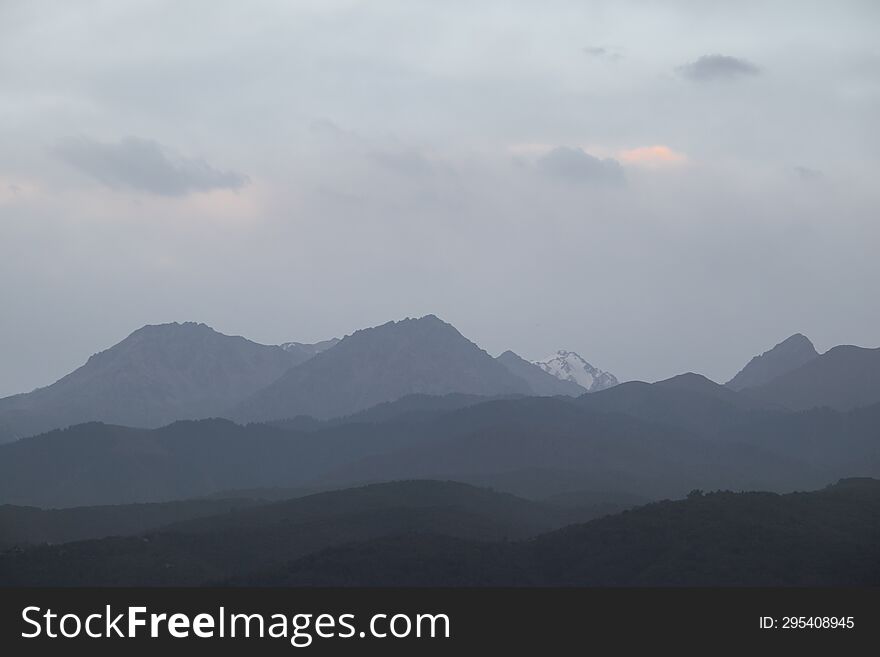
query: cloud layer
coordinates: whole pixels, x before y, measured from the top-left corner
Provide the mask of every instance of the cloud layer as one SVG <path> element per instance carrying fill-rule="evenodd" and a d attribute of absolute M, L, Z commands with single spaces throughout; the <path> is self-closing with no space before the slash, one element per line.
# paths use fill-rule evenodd
<path fill-rule="evenodd" d="M 49 383 L 144 323 L 193 319 L 268 343 L 315 341 L 400 317 L 437 313 L 494 354 L 509 349 L 533 358 L 566 347 L 625 378 L 656 380 L 690 369 L 726 381 L 751 357 L 796 331 L 807 333 L 822 350 L 842 342 L 877 346 L 880 304 L 872 303 L 880 275 L 880 188 L 878 1 L 705 3 L 692 0 L 382 3 L 325 0 L 229 2 L 191 0 L 181 12 L 151 0 L 73 3 L 0 2 L 0 280 L 17 282 L 0 288 L 0 396 Z"/>

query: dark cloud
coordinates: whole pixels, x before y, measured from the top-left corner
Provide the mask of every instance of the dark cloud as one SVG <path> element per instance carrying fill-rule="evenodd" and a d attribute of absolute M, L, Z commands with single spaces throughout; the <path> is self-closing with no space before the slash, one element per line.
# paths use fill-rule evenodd
<path fill-rule="evenodd" d="M 551 177 L 571 182 L 588 182 L 621 183 L 624 179 L 623 168 L 617 160 L 610 158 L 600 159 L 591 155 L 580 148 L 576 148 L 561 146 L 552 150 L 538 160 L 538 168 Z"/>
<path fill-rule="evenodd" d="M 235 171 L 223 171 L 216 169 L 200 158 L 189 158 L 175 154 L 155 141 L 134 137 L 127 137 L 116 143 L 105 143 L 81 137 L 66 139 L 56 145 L 54 151 L 63 160 L 112 188 L 126 187 L 163 196 L 184 196 L 193 192 L 202 192 L 214 189 L 237 189 L 248 183 L 248 177 Z"/>
<path fill-rule="evenodd" d="M 619 49 L 607 46 L 586 46 L 582 48 L 582 52 L 592 57 L 612 61 L 619 61 L 623 56 Z"/>
<path fill-rule="evenodd" d="M 795 166 L 793 168 L 796 175 L 802 180 L 807 181 L 819 180 L 823 175 L 821 171 L 805 166 Z"/>
<path fill-rule="evenodd" d="M 680 66 L 676 69 L 680 74 L 689 79 L 698 82 L 733 79 L 745 76 L 752 76 L 760 73 L 760 68 L 749 61 L 735 57 L 717 54 L 703 55 L 693 62 Z"/>

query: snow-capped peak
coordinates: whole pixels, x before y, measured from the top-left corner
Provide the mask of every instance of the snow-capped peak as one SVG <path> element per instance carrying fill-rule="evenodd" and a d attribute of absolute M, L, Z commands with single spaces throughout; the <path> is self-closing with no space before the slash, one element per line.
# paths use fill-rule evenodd
<path fill-rule="evenodd" d="M 593 392 L 617 385 L 618 381 L 613 374 L 596 368 L 575 352 L 560 350 L 554 354 L 534 363 L 543 370 L 559 379 L 577 383 L 588 391 Z"/>

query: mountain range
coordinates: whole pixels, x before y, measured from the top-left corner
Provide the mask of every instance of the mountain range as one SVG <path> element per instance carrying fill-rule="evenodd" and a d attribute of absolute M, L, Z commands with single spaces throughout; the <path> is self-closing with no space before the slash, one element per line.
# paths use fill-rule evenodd
<path fill-rule="evenodd" d="M 0 448 L 0 502 L 47 506 L 168 501 L 233 489 L 276 487 L 326 487 L 405 478 L 445 477 L 478 484 L 500 480 L 513 492 L 544 489 L 566 494 L 579 486 L 649 497 L 680 494 L 688 486 L 724 485 L 782 490 L 848 476 L 877 475 L 877 442 L 869 433 L 880 406 L 880 350 L 840 346 L 799 363 L 814 349 L 805 337 L 796 335 L 752 361 L 737 376 L 738 384 L 721 385 L 692 372 L 651 384 L 633 381 L 598 390 L 601 374 L 589 381 L 573 373 L 586 362 L 572 352 L 557 352 L 558 359 L 532 363 L 508 350 L 495 359 L 447 323 L 431 315 L 393 322 L 314 345 L 264 346 L 192 323 L 144 327 L 51 386 L 0 401 L 0 419 L 8 437 L 37 434 Z M 250 426 L 220 420 L 182 421 L 175 418 L 225 417 Z M 553 482 L 559 477 L 580 484 L 561 488 Z"/>
<path fill-rule="evenodd" d="M 509 350 L 494 358 L 434 315 L 397 321 L 317 343 L 288 342 L 275 346 L 261 345 L 241 337 L 224 335 L 205 325 L 189 322 L 142 327 L 114 346 L 91 357 L 83 366 L 47 387 L 0 399 L 0 442 L 90 421 L 153 429 L 178 420 L 223 417 L 242 422 L 289 420 L 305 416 L 318 420 L 341 418 L 412 395 L 440 396 L 455 395 L 495 398 L 514 395 L 578 397 L 620 387 L 614 374 L 596 368 L 575 352 L 562 350 L 545 359 L 531 362 Z M 797 333 L 747 363 L 725 386 L 730 392 L 712 388 L 718 402 L 768 410 L 803 410 L 823 406 L 843 411 L 880 402 L 880 350 L 841 345 L 819 355 L 807 337 Z M 659 388 L 673 386 L 673 378 L 650 392 L 657 411 L 650 418 L 658 421 L 676 409 L 661 398 Z M 630 408 L 647 384 L 629 382 L 612 397 L 629 400 Z M 699 413 L 685 402 L 679 411 L 690 416 L 692 424 L 701 422 Z M 690 392 L 705 397 L 706 390 Z"/>
<path fill-rule="evenodd" d="M 265 346 L 194 323 L 145 326 L 51 386 L 0 400 L 0 425 L 11 442 L 0 445 L 0 585 L 187 585 L 201 584 L 334 585 L 692 585 L 863 584 L 877 581 L 877 479 L 880 471 L 880 350 L 841 345 L 819 355 L 805 336 L 796 335 L 750 361 L 726 386 L 691 371 L 653 383 L 617 380 L 568 350 L 534 363 L 509 350 L 494 358 L 443 320 L 432 315 L 388 323 L 325 342 Z M 807 494 L 773 494 L 815 489 L 841 479 L 836 486 Z M 699 492 L 722 489 L 764 493 Z"/>
<path fill-rule="evenodd" d="M 664 501 L 542 534 L 529 541 L 491 542 L 437 534 L 401 534 L 336 546 L 290 561 L 285 566 L 230 579 L 229 584 L 267 586 L 512 586 L 645 587 L 840 586 L 875 587 L 880 585 L 880 563 L 877 559 L 880 530 L 880 481 L 873 479 L 849 479 L 817 491 L 779 495 L 757 492 L 747 493 L 694 491 L 686 500 Z"/>
<path fill-rule="evenodd" d="M 465 396 L 406 398 L 344 419 L 241 426 L 227 420 L 182 421 L 154 430 L 90 423 L 51 432 L 0 446 L 0 503 L 52 507 L 170 501 L 244 489 L 277 488 L 325 489 L 361 483 L 405 479 L 442 478 L 488 486 L 529 497 L 591 490 L 650 499 L 681 496 L 692 488 L 718 487 L 783 491 L 808 488 L 845 476 L 880 476 L 880 404 L 845 412 L 825 408 L 793 412 L 734 405 L 722 399 L 662 384 L 629 384 L 581 397 L 523 397 L 480 399 Z M 736 393 L 714 383 L 720 395 Z"/>
<path fill-rule="evenodd" d="M 572 523 L 596 517 L 589 509 L 568 508 L 525 499 L 456 482 L 430 481 L 402 481 L 327 492 L 276 502 L 240 503 L 210 515 L 200 513 L 125 536 L 117 529 L 101 538 L 14 550 L 0 557 L 0 586 L 18 583 L 68 585 L 192 585 L 215 581 L 247 572 L 282 567 L 288 560 L 336 545 L 396 534 L 438 532 L 445 535 L 478 540 L 501 540 L 525 538 Z M 13 520 L 2 528 L 18 537 L 17 547 L 28 548 L 21 526 Z M 99 507 L 80 512 L 92 516 L 108 514 Z M 98 537 L 102 530 L 95 519 L 93 527 Z"/>
<path fill-rule="evenodd" d="M 527 500 L 511 495 L 450 481 L 402 481 L 334 491 L 277 502 L 250 500 L 209 515 L 192 503 L 177 511 L 193 515 L 132 532 L 132 525 L 120 521 L 128 506 L 113 510 L 94 508 L 55 513 L 79 514 L 95 538 L 56 544 L 29 544 L 20 509 L 0 527 L 16 537 L 16 547 L 0 553 L 0 586 L 192 586 L 196 585 L 283 586 L 878 586 L 880 575 L 876 551 L 880 535 L 880 480 L 847 479 L 814 492 L 785 494 L 692 491 L 686 499 L 653 503 L 609 516 L 583 508 Z"/>
<path fill-rule="evenodd" d="M 361 330 L 342 338 L 313 343 L 289 342 L 276 346 L 261 345 L 241 337 L 224 335 L 205 325 L 187 322 L 142 327 L 114 346 L 91 357 L 86 364 L 51 385 L 30 392 L 0 399 L 0 442 L 89 421 L 96 421 L 152 429 L 178 420 L 223 417 L 244 421 L 271 421 L 305 415 L 320 419 L 350 415 L 373 406 L 413 394 L 442 395 L 450 393 L 482 396 L 525 395 L 580 395 L 587 391 L 575 381 L 559 378 L 509 351 L 495 359 L 437 317 L 430 315 Z"/>

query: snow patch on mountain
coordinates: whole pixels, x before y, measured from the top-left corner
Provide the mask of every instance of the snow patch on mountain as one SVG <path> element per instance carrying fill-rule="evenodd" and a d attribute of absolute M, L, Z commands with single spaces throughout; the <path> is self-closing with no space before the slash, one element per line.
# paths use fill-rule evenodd
<path fill-rule="evenodd" d="M 326 350 L 336 345 L 340 340 L 337 338 L 327 340 L 311 344 L 296 342 L 286 342 L 278 345 L 287 352 L 300 353 L 305 353 L 313 356 Z"/>
<path fill-rule="evenodd" d="M 543 370 L 561 380 L 570 381 L 578 384 L 591 393 L 618 385 L 618 380 L 613 374 L 596 368 L 575 352 L 560 350 L 554 354 L 534 363 Z"/>

